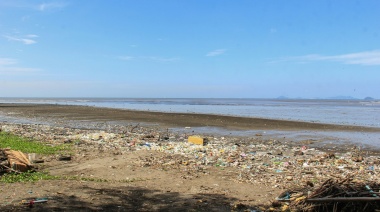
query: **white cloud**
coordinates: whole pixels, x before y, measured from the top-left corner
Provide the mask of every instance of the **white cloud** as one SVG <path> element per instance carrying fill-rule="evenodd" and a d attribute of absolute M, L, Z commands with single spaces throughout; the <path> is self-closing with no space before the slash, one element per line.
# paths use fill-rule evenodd
<path fill-rule="evenodd" d="M 218 50 L 214 50 L 212 51 L 207 53 L 206 56 L 210 57 L 217 56 L 223 54 L 228 50 L 225 49 L 216 49 Z"/>
<path fill-rule="evenodd" d="M 33 34 L 28 34 L 30 35 L 26 35 L 26 37 L 31 38 L 36 38 L 40 36 Z"/>
<path fill-rule="evenodd" d="M 10 41 L 14 41 L 21 42 L 27 45 L 34 44 L 36 43 L 36 41 L 27 36 L 25 36 L 29 38 L 21 38 L 12 36 L 8 36 L 4 35 L 3 37 L 7 38 Z M 37 35 L 32 35 L 35 36 Z"/>
<path fill-rule="evenodd" d="M 370 65 L 380 65 L 380 50 L 374 50 L 376 51 L 371 51 L 348 54 L 340 55 L 335 56 L 327 57 L 327 60 L 330 60 L 341 61 L 347 64 L 351 64 Z"/>
<path fill-rule="evenodd" d="M 10 58 L 0 58 L 0 74 L 6 74 L 29 73 L 41 71 L 42 70 L 37 68 L 33 68 L 21 67 L 17 66 L 18 62 L 16 59 Z"/>
<path fill-rule="evenodd" d="M 316 54 L 312 54 L 308 55 L 292 57 L 287 57 L 276 61 L 272 61 L 272 63 L 285 62 L 293 61 L 305 63 L 305 62 L 320 61 L 330 61 L 339 62 L 344 64 L 348 64 L 367 65 L 367 66 L 374 65 L 380 65 L 380 50 L 373 50 L 375 51 L 371 51 L 352 53 L 348 54 L 336 55 L 328 56 Z"/>
<path fill-rule="evenodd" d="M 0 67 L 3 66 L 16 64 L 18 62 L 14 59 L 10 58 L 0 58 Z"/>

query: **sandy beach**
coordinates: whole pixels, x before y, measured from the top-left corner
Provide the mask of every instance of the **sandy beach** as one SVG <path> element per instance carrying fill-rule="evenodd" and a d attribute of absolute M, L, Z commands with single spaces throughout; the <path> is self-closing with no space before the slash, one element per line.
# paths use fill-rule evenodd
<path fill-rule="evenodd" d="M 377 151 L 355 149 L 355 145 L 340 145 L 318 146 L 315 141 L 308 139 L 298 142 L 279 137 L 264 136 L 258 133 L 251 136 L 227 136 L 209 133 L 200 135 L 208 138 L 208 143 L 202 146 L 187 143 L 187 137 L 197 133 L 192 130 L 201 127 L 214 127 L 227 130 L 244 131 L 248 130 L 311 131 L 337 131 L 378 133 L 380 129 L 376 128 L 290 121 L 197 114 L 169 113 L 152 112 L 78 106 L 19 104 L 0 104 L 0 114 L 4 120 L 1 124 L 1 130 L 49 144 L 73 143 L 75 147 L 71 161 L 58 161 L 57 156 L 41 157 L 45 162 L 38 169 L 54 175 L 96 180 L 47 180 L 31 183 L 2 184 L 2 211 L 16 211 L 25 207 L 17 203 L 32 196 L 49 197 L 49 203 L 35 206 L 35 210 L 56 211 L 94 211 L 101 210 L 124 211 L 215 211 L 276 210 L 281 211 L 281 207 L 273 204 L 278 196 L 287 189 L 297 187 L 311 190 L 310 183 L 317 186 L 330 178 L 344 178 L 348 176 L 355 175 L 362 180 L 378 180 L 377 173 L 378 160 Z M 365 159 L 358 160 L 358 155 Z"/>

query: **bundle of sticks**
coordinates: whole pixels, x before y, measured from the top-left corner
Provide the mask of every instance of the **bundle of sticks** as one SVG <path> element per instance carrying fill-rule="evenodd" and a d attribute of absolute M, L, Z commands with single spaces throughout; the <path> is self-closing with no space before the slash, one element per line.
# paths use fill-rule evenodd
<path fill-rule="evenodd" d="M 0 151 L 0 175 L 1 175 L 8 172 L 8 171 L 9 170 L 7 157 L 1 148 Z"/>
<path fill-rule="evenodd" d="M 319 187 L 315 189 L 306 197 L 298 199 L 301 201 L 291 201 L 290 206 L 296 211 L 375 211 L 376 209 L 380 209 L 380 184 L 377 182 L 367 182 L 356 180 L 352 176 L 344 179 L 330 179 L 326 181 Z"/>
<path fill-rule="evenodd" d="M 19 173 L 31 170 L 34 168 L 24 154 L 19 151 L 13 151 L 9 149 L 0 149 L 0 176 L 4 174 L 5 173 Z M 9 162 L 12 161 L 12 164 Z M 17 154 L 14 153 L 16 152 Z"/>

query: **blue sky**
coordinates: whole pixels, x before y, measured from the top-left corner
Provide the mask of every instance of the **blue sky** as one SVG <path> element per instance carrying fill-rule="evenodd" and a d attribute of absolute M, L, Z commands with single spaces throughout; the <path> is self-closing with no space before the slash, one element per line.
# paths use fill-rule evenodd
<path fill-rule="evenodd" d="M 357 98 L 372 97 L 380 99 L 380 0 L 358 0 L 313 0 L 262 1 L 252 0 L 231 1 L 223 0 L 141 0 L 137 1 L 123 0 L 64 0 L 60 1 L 16 0 L 0 0 L 0 97 L 149 97 L 172 98 L 186 97 L 203 98 L 274 98 L 281 96 L 311 98 L 324 98 L 338 96 L 352 96 Z"/>

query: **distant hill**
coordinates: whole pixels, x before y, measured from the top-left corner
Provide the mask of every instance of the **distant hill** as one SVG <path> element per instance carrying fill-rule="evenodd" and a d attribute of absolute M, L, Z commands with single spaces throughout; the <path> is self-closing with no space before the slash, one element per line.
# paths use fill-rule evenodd
<path fill-rule="evenodd" d="M 365 97 L 364 100 L 376 100 L 374 98 L 370 97 Z"/>

